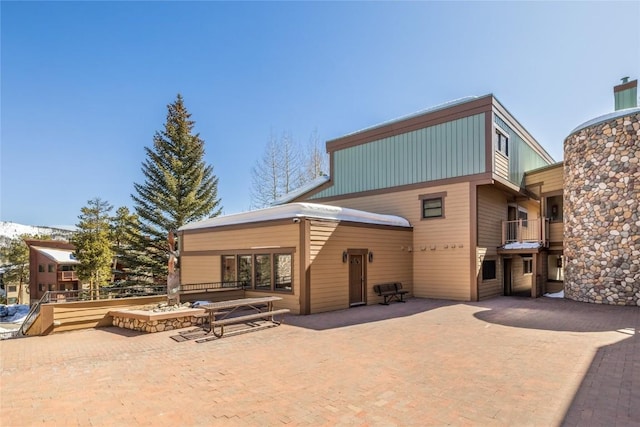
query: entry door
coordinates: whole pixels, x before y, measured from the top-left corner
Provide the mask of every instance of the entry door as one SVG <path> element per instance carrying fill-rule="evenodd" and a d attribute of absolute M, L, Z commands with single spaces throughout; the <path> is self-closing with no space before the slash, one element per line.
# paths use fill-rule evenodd
<path fill-rule="evenodd" d="M 365 278 L 364 259 L 364 255 L 360 254 L 353 254 L 349 253 L 349 302 L 350 306 L 361 305 L 366 304 L 365 297 Z"/>
<path fill-rule="evenodd" d="M 504 294 L 506 296 L 512 295 L 512 259 L 506 257 L 503 261 L 503 272 Z"/>

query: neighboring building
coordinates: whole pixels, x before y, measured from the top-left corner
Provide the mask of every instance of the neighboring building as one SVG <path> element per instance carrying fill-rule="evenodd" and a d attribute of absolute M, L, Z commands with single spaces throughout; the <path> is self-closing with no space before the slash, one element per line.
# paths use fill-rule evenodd
<path fill-rule="evenodd" d="M 322 267 L 304 256 L 299 260 L 307 278 L 312 277 L 310 285 L 294 274 L 291 300 L 299 300 L 300 312 L 309 313 L 345 308 L 351 305 L 379 301 L 371 289 L 375 283 L 401 281 L 415 296 L 470 301 L 522 290 L 539 294 L 541 280 L 533 280 L 541 270 L 540 252 L 545 249 L 544 220 L 540 218 L 539 201 L 522 187 L 525 171 L 553 164 L 553 159 L 510 113 L 491 95 L 463 99 L 327 142 L 331 165 L 330 179 L 303 194 L 297 192 L 295 199 L 280 202 L 312 202 L 352 209 L 372 215 L 388 215 L 403 218 L 411 225 L 411 233 L 394 231 L 393 236 L 400 234 L 402 243 L 394 242 L 391 237 L 375 238 L 367 227 L 356 227 L 353 233 L 335 233 L 332 228 L 322 233 L 335 252 Z M 238 267 L 243 252 L 253 261 L 254 271 L 251 287 L 256 291 L 255 266 L 258 262 L 253 247 L 282 246 L 285 232 L 257 227 L 255 222 L 222 226 L 212 219 L 182 227 L 181 283 L 200 281 L 223 281 L 223 270 L 214 266 L 222 265 L 224 257 L 234 255 L 229 261 Z M 374 253 L 371 263 L 367 262 L 367 269 L 375 268 L 379 276 L 365 275 L 360 278 L 364 291 L 362 301 L 349 297 L 353 273 L 345 266 L 369 253 Z M 312 216 L 309 232 L 291 235 L 290 247 L 316 249 Z M 536 246 L 523 251 L 504 246 L 522 239 L 535 240 Z M 517 260 L 510 263 L 511 288 L 505 290 L 503 280 L 505 265 L 504 259 Z M 317 280 L 332 282 L 332 288 L 316 289 Z M 194 246 L 196 228 L 199 234 L 197 250 Z"/>
<path fill-rule="evenodd" d="M 29 290 L 31 302 L 37 301 L 48 291 L 64 291 L 79 290 L 81 287 L 75 268 L 80 263 L 75 258 L 74 253 L 75 247 L 70 243 L 60 241 L 48 240 L 24 240 L 29 248 L 30 276 Z"/>
<path fill-rule="evenodd" d="M 7 304 L 29 304 L 29 284 L 25 283 L 21 286 L 15 283 L 6 283 L 4 280 L 4 271 L 0 268 L 0 286 L 1 284 L 0 295 L 6 296 Z"/>

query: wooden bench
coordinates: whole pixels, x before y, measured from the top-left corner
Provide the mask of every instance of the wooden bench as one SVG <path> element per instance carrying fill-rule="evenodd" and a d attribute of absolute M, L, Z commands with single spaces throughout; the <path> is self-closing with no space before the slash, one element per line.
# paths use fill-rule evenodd
<path fill-rule="evenodd" d="M 210 332 L 219 339 L 224 335 L 224 325 L 243 323 L 253 320 L 261 319 L 264 320 L 269 321 L 278 326 L 281 322 L 275 320 L 274 316 L 289 313 L 290 309 L 279 309 L 277 310 L 267 311 L 232 317 L 225 317 L 225 318 L 213 321 L 210 326 Z M 219 327 L 219 332 L 215 332 L 217 327 Z"/>
<path fill-rule="evenodd" d="M 400 302 L 407 302 L 403 299 L 405 294 L 409 293 L 409 291 L 402 289 L 402 284 L 398 282 L 393 283 L 375 284 L 373 288 L 377 295 L 383 297 L 384 302 L 379 303 L 383 305 L 388 305 L 393 300 Z"/>

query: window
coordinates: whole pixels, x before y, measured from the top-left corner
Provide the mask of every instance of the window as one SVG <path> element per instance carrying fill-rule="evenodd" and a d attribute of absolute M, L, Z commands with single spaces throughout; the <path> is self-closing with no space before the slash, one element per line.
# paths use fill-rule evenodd
<path fill-rule="evenodd" d="M 226 283 L 232 283 L 236 281 L 236 261 L 234 255 L 224 255 L 222 258 L 222 267 L 223 265 L 222 280 L 223 284 Z"/>
<path fill-rule="evenodd" d="M 563 219 L 563 198 L 561 194 L 556 196 L 548 197 L 546 199 L 546 214 L 547 218 L 549 218 L 551 222 L 561 222 Z"/>
<path fill-rule="evenodd" d="M 524 227 L 528 227 L 528 212 L 525 210 L 519 209 L 518 212 L 518 219 L 521 220 L 522 220 L 522 226 Z"/>
<path fill-rule="evenodd" d="M 255 290 L 271 290 L 271 256 L 268 254 L 264 254 L 262 255 L 255 255 Z"/>
<path fill-rule="evenodd" d="M 420 214 L 422 219 L 443 218 L 445 217 L 444 200 L 447 194 L 446 192 L 441 192 L 437 193 L 419 195 L 418 198 L 421 202 L 421 212 Z"/>
<path fill-rule="evenodd" d="M 482 263 L 482 279 L 483 281 L 496 279 L 496 260 L 484 260 Z"/>
<path fill-rule="evenodd" d="M 41 291 L 42 292 L 46 290 L 44 284 L 39 284 L 38 287 L 39 291 Z"/>
<path fill-rule="evenodd" d="M 271 291 L 292 292 L 293 288 L 292 272 L 293 270 L 293 255 L 289 253 L 252 254 L 224 255 L 221 256 L 223 284 L 230 283 L 241 285 L 245 289 L 250 289 L 262 291 Z"/>
<path fill-rule="evenodd" d="M 48 272 L 51 273 L 55 272 L 55 268 L 54 264 L 48 264 Z"/>
<path fill-rule="evenodd" d="M 17 287 L 15 286 L 8 286 L 8 292 L 15 292 L 17 291 Z"/>
<path fill-rule="evenodd" d="M 497 138 L 496 139 L 496 150 L 502 153 L 506 156 L 508 157 L 509 155 L 509 139 L 507 135 L 501 131 L 496 129 Z"/>
<path fill-rule="evenodd" d="M 43 264 L 39 264 L 38 267 L 38 272 L 45 272 L 45 269 Z"/>
<path fill-rule="evenodd" d="M 54 284 L 50 284 L 48 285 L 49 291 L 55 291 L 56 289 L 55 290 L 55 286 Z"/>
<path fill-rule="evenodd" d="M 523 274 L 532 274 L 533 270 L 532 259 L 531 257 L 523 257 Z"/>
<path fill-rule="evenodd" d="M 251 288 L 252 280 L 252 255 L 239 255 L 238 258 L 238 276 L 237 280 L 242 284 L 244 288 Z"/>
<path fill-rule="evenodd" d="M 433 199 L 427 199 L 423 200 L 423 218 L 438 218 L 443 216 L 443 202 L 442 198 L 437 198 Z"/>
<path fill-rule="evenodd" d="M 275 254 L 274 256 L 275 290 L 284 291 L 292 291 L 292 258 L 291 254 Z"/>

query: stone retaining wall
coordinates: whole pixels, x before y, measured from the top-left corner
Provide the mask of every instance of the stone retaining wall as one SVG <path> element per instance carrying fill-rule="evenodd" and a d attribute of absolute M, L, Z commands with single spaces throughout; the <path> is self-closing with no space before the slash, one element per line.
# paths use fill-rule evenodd
<path fill-rule="evenodd" d="M 113 311 L 109 313 L 113 318 L 112 325 L 121 328 L 150 333 L 186 328 L 200 324 L 203 318 L 198 316 L 203 314 L 205 310 L 199 309 L 186 310 L 156 313 L 139 310 L 123 310 Z"/>
<path fill-rule="evenodd" d="M 564 284 L 566 297 L 578 301 L 593 303 L 640 306 L 640 113 L 635 110 L 630 113 L 583 128 L 569 136 L 565 141 L 564 166 L 564 253 L 565 261 Z"/>

